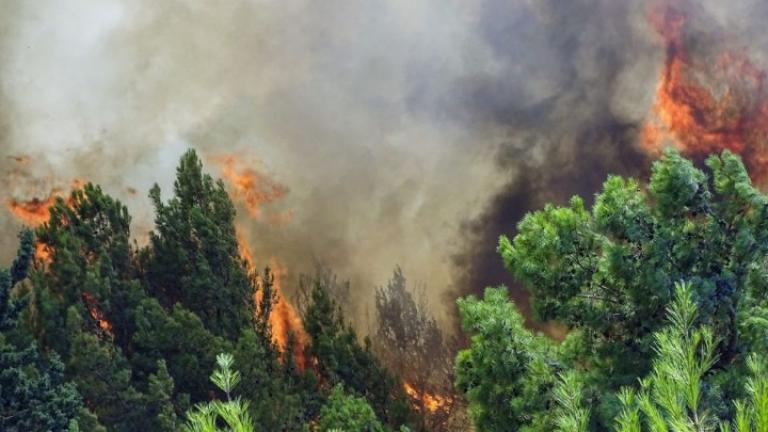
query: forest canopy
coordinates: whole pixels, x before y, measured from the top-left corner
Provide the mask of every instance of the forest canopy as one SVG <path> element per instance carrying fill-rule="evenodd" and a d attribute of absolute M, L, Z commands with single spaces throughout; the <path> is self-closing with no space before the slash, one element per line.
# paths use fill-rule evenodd
<path fill-rule="evenodd" d="M 3 370 L 0 382 L 0 429 L 7 431 L 53 430 L 110 431 L 160 431 L 232 429 L 262 431 L 303 431 L 365 423 L 370 430 L 423 430 L 432 412 L 425 412 L 413 395 L 407 394 L 398 376 L 373 351 L 371 341 L 357 335 L 334 297 L 337 282 L 326 268 L 304 278 L 306 297 L 302 315 L 303 339 L 290 332 L 282 347 L 273 328 L 273 313 L 281 302 L 289 301 L 276 290 L 274 273 L 268 266 L 259 272 L 242 252 L 234 225 L 236 209 L 222 183 L 207 175 L 197 154 L 191 150 L 182 156 L 170 200 L 163 201 L 159 187 L 153 188 L 149 196 L 155 209 L 155 225 L 145 246 L 139 246 L 130 235 L 131 217 L 127 208 L 96 185 L 86 184 L 52 204 L 47 221 L 34 229 L 21 231 L 18 255 L 11 267 L 0 271 L 0 360 Z M 399 316 L 390 318 L 390 325 L 405 325 Z"/>
<path fill-rule="evenodd" d="M 538 320 L 555 320 L 569 327 L 566 339 L 559 343 L 527 330 L 515 305 L 509 302 L 505 288 L 488 288 L 482 298 L 472 296 L 458 301 L 462 325 L 471 338 L 470 346 L 457 355 L 456 386 L 468 396 L 470 414 L 478 431 L 592 430 L 650 431 L 763 430 L 768 426 L 764 362 L 768 332 L 767 308 L 768 198 L 753 186 L 740 158 L 727 151 L 706 159 L 706 173 L 674 150 L 667 150 L 652 168 L 649 184 L 617 176 L 608 177 L 589 210 L 578 196 L 566 206 L 549 205 L 524 217 L 514 238 L 501 237 L 498 250 L 508 269 L 529 291 Z"/>
<path fill-rule="evenodd" d="M 444 332 L 423 298 L 396 266 L 388 283 L 375 290 L 376 322 L 364 338 L 345 317 L 345 301 L 352 287 L 323 266 L 300 278 L 300 336 L 289 330 L 286 341 L 278 341 L 272 317 L 283 298 L 270 267 L 258 271 L 241 250 L 235 226 L 235 208 L 223 184 L 207 174 L 194 150 L 182 156 L 172 196 L 164 202 L 157 186 L 149 194 L 157 216 L 147 244 L 141 247 L 131 238 L 129 209 L 95 185 L 87 184 L 53 205 L 46 223 L 20 232 L 17 257 L 0 275 L 0 424 L 3 430 L 132 431 L 450 431 L 764 431 L 768 425 L 768 198 L 753 185 L 739 157 L 727 152 L 708 158 L 704 169 L 670 149 L 653 165 L 648 183 L 610 175 L 590 208 L 577 196 L 565 206 L 549 205 L 522 218 L 513 237 L 502 236 L 497 249 L 508 270 L 529 292 L 536 320 L 561 323 L 568 331 L 563 341 L 532 331 L 504 286 L 487 288 L 482 297 L 470 296 L 456 301 L 465 341 Z"/>

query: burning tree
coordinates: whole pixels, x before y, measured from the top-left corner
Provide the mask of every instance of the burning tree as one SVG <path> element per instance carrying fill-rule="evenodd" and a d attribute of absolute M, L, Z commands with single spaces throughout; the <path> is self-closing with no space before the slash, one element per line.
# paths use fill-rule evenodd
<path fill-rule="evenodd" d="M 461 420 L 462 408 L 461 398 L 453 389 L 453 371 L 451 358 L 455 352 L 455 342 L 446 339 L 436 320 L 431 316 L 423 291 L 417 291 L 420 295 L 417 301 L 407 287 L 407 282 L 400 267 L 396 267 L 392 277 L 386 286 L 377 289 L 376 296 L 377 325 L 374 339 L 377 352 L 390 369 L 403 380 L 405 392 L 413 399 L 415 407 L 423 416 L 426 428 L 433 431 L 448 430 Z"/>
<path fill-rule="evenodd" d="M 343 313 L 329 293 L 333 288 L 325 285 L 329 280 L 333 281 L 335 278 L 318 278 L 314 279 L 303 316 L 305 327 L 310 338 L 307 353 L 312 359 L 322 386 L 328 390 L 339 384 L 352 393 L 364 396 L 382 422 L 395 428 L 414 422 L 408 398 L 395 377 L 390 373 L 373 353 L 370 339 L 366 337 L 362 345 L 355 331 L 344 319 Z"/>
<path fill-rule="evenodd" d="M 0 369 L 3 373 L 0 377 L 0 428 L 5 431 L 18 432 L 33 430 L 65 430 L 77 425 L 77 418 L 82 408 L 82 401 L 74 384 L 65 381 L 64 366 L 55 354 L 46 359 L 34 344 L 19 337 L 18 315 L 26 305 L 25 299 L 15 299 L 11 289 L 25 278 L 33 256 L 33 236 L 31 231 L 23 231 L 21 235 L 21 247 L 10 269 L 0 269 Z"/>
<path fill-rule="evenodd" d="M 766 72 L 729 38 L 710 28 L 705 36 L 693 27 L 699 10 L 695 2 L 684 0 L 657 0 L 649 12 L 649 19 L 663 42 L 666 55 L 659 78 L 655 102 L 648 122 L 644 125 L 641 136 L 641 145 L 656 154 L 667 145 L 672 145 L 692 157 L 705 158 L 708 154 L 726 149 L 741 155 L 755 182 L 763 187 L 768 175 L 768 160 L 765 155 L 768 150 L 768 89 L 766 85 Z"/>

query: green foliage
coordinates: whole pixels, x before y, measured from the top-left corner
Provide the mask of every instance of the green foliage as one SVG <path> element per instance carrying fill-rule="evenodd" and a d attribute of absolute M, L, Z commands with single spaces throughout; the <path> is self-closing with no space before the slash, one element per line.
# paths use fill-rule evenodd
<path fill-rule="evenodd" d="M 748 360 L 748 364 L 751 375 L 748 379 L 747 384 L 748 402 L 740 401 L 736 403 L 736 418 L 733 424 L 733 429 L 737 432 L 768 432 L 768 368 L 765 357 L 753 353 Z"/>
<path fill-rule="evenodd" d="M 628 387 L 621 390 L 619 397 L 621 409 L 612 429 L 618 432 L 665 432 L 669 431 L 684 432 L 728 431 L 747 432 L 768 430 L 768 378 L 764 359 L 754 354 L 748 357 L 749 375 L 746 386 L 748 401 L 734 401 L 735 415 L 733 420 L 720 418 L 711 403 L 715 400 L 706 393 L 716 391 L 708 380 L 713 377 L 713 367 L 716 363 L 715 342 L 709 326 L 696 324 L 697 308 L 693 300 L 691 287 L 688 283 L 677 284 L 675 299 L 668 309 L 667 318 L 668 326 L 655 333 L 654 349 L 658 353 L 652 364 L 652 372 L 642 380 L 639 392 Z M 587 430 L 585 426 L 575 427 L 574 419 L 584 420 L 585 410 L 580 399 L 581 390 L 570 378 L 562 380 L 557 389 L 559 404 L 558 422 L 563 430 Z"/>
<path fill-rule="evenodd" d="M 533 334 L 524 328 L 522 316 L 508 300 L 507 291 L 503 288 L 487 288 L 482 301 L 473 296 L 457 301 L 464 331 L 471 335 L 471 347 L 460 352 L 456 361 L 456 387 L 466 394 L 472 419 L 477 429 L 484 431 L 499 431 L 518 430 L 525 431 L 552 430 L 555 425 L 547 411 L 555 405 L 550 402 L 552 389 L 556 380 L 556 367 L 549 359 L 554 350 L 553 344 L 544 338 Z"/>
<path fill-rule="evenodd" d="M 161 432 L 174 432 L 178 430 L 179 423 L 173 403 L 174 385 L 173 378 L 169 375 L 165 360 L 159 360 L 156 374 L 149 375 L 147 398 L 147 409 L 149 418 L 153 420 L 153 424 L 150 430 Z"/>
<path fill-rule="evenodd" d="M 554 397 L 561 410 L 556 419 L 557 429 L 558 432 L 587 432 L 589 423 L 590 412 L 588 408 L 583 407 L 582 385 L 579 381 L 578 374 L 572 371 L 560 374 L 560 381 L 554 389 Z"/>
<path fill-rule="evenodd" d="M 247 266 L 239 254 L 234 223 L 235 209 L 221 181 L 216 182 L 202 171 L 202 164 L 194 151 L 190 150 L 181 159 L 174 188 L 174 196 L 166 203 L 162 202 L 160 189 L 156 185 L 150 193 L 156 212 L 155 229 L 150 235 L 151 247 L 143 253 L 151 292 L 167 307 L 177 303 L 196 314 L 213 334 L 232 340 L 236 340 L 241 330 L 251 324 L 254 314 L 253 296 L 257 288 L 254 278 L 248 274 Z"/>
<path fill-rule="evenodd" d="M 319 431 L 328 431 L 333 430 L 348 431 L 371 432 L 384 432 L 384 428 L 377 418 L 372 408 L 367 402 L 365 398 L 345 394 L 341 385 L 338 385 L 333 388 L 327 402 L 321 410 L 317 425 Z"/>
<path fill-rule="evenodd" d="M 89 407 L 97 416 L 100 422 L 111 430 L 118 431 L 130 431 L 146 419 L 142 394 L 133 386 L 130 365 L 121 352 L 111 342 L 100 340 L 98 336 L 85 330 L 82 315 L 74 305 L 68 309 L 67 326 L 67 341 L 70 348 L 65 364 L 67 374 L 76 384 L 78 389 Z"/>
<path fill-rule="evenodd" d="M 41 358 L 36 346 L 20 349 L 0 340 L 0 405 L 0 429 L 11 432 L 23 432 L 37 430 L 65 430 L 75 422 L 81 407 L 81 399 L 74 384 L 67 382 L 64 376 L 64 367 L 55 354 L 48 359 Z"/>
<path fill-rule="evenodd" d="M 711 410 L 704 406 L 704 379 L 716 362 L 715 341 L 711 331 L 707 326 L 696 327 L 696 306 L 693 301 L 690 284 L 678 284 L 676 297 L 668 310 L 667 317 L 669 326 L 655 333 L 655 348 L 657 356 L 653 363 L 651 375 L 642 380 L 640 393 L 636 397 L 630 389 L 625 389 L 621 399 L 623 404 L 622 414 L 618 423 L 628 430 L 636 430 L 643 420 L 652 431 L 661 430 L 699 431 L 714 430 L 717 424 L 717 420 Z"/>
<path fill-rule="evenodd" d="M 361 347 L 356 334 L 352 328 L 344 323 L 342 314 L 321 283 L 316 283 L 310 295 L 310 301 L 304 314 L 304 326 L 311 339 L 311 343 L 307 348 L 307 354 L 317 359 L 320 378 L 331 385 L 342 384 L 348 390 L 365 397 L 379 418 L 392 428 L 407 424 L 411 415 L 408 398 L 396 380 L 380 363 L 372 353 L 369 340 Z"/>
<path fill-rule="evenodd" d="M 51 206 L 49 220 L 34 232 L 23 231 L 18 256 L 8 271 L 0 268 L 0 430 L 136 431 L 218 430 L 306 432 L 316 426 L 322 408 L 326 419 L 332 419 L 335 405 L 363 423 L 372 414 L 371 427 L 382 428 L 376 416 L 395 428 L 411 420 L 410 402 L 397 381 L 372 354 L 369 340 L 363 345 L 324 291 L 315 292 L 305 318 L 312 337 L 307 358 L 297 363 L 294 353 L 303 351 L 292 334 L 283 353 L 272 340 L 270 317 L 277 298 L 270 269 L 259 278 L 240 256 L 234 226 L 235 209 L 222 184 L 203 173 L 202 164 L 193 150 L 182 156 L 172 197 L 164 202 L 157 186 L 149 194 L 156 210 L 155 228 L 146 247 L 140 250 L 130 236 L 131 219 L 125 206 L 90 183 Z M 335 385 L 342 385 L 355 395 L 329 400 Z M 35 246 L 46 253 L 35 259 Z M 304 372 L 299 367 L 306 361 L 311 365 Z M 210 380 L 223 392 L 211 389 Z M 176 416 L 187 411 L 186 420 Z M 221 351 L 234 354 L 216 357 Z"/>
<path fill-rule="evenodd" d="M 37 229 L 38 240 L 41 246 L 50 252 L 51 262 L 35 275 L 36 322 L 37 334 L 44 346 L 55 349 L 66 356 L 67 350 L 65 332 L 68 307 L 77 304 L 97 313 L 90 313 L 85 316 L 85 325 L 103 339 L 113 339 L 122 348 L 129 349 L 130 335 L 133 330 L 133 311 L 144 296 L 134 263 L 134 252 L 131 247 L 130 232 L 131 219 L 125 206 L 107 195 L 97 186 L 86 184 L 83 189 L 73 191 L 68 200 L 58 199 L 56 204 L 51 208 L 49 221 Z M 107 319 L 111 327 L 108 332 L 101 328 L 98 317 Z"/>
<path fill-rule="evenodd" d="M 228 342 L 210 333 L 197 315 L 179 305 L 174 306 L 170 312 L 166 310 L 154 299 L 146 299 L 138 306 L 136 314 L 136 331 L 132 338 L 136 349 L 132 361 L 137 372 L 145 375 L 151 373 L 159 360 L 164 359 L 167 363 L 168 370 L 177 385 L 177 391 L 191 395 L 193 401 L 206 400 L 208 395 L 208 371 L 213 369 L 217 352 L 228 350 L 230 346 Z"/>
<path fill-rule="evenodd" d="M 286 355 L 282 365 L 276 351 L 272 350 L 271 342 L 265 339 L 254 330 L 249 329 L 243 332 L 234 349 L 234 357 L 240 369 L 243 382 L 248 384 L 240 389 L 240 393 L 244 398 L 250 400 L 251 415 L 256 423 L 266 430 L 300 431 L 318 413 L 322 398 L 317 389 L 318 385 L 317 380 L 311 372 L 302 373 L 297 370 L 290 355 Z"/>
<path fill-rule="evenodd" d="M 744 365 L 740 352 L 766 352 L 768 341 L 765 336 L 768 325 L 766 256 L 768 252 L 768 199 L 753 186 L 739 158 L 728 152 L 708 158 L 709 175 L 670 149 L 654 165 L 647 189 L 635 180 L 612 176 L 607 179 L 590 212 L 577 196 L 565 207 L 548 206 L 523 218 L 513 239 L 502 237 L 498 249 L 507 267 L 528 289 L 538 319 L 559 321 L 571 328 L 566 342 L 546 354 L 547 364 L 560 364 L 563 369 L 575 369 L 581 373 L 585 399 L 592 407 L 594 427 L 607 428 L 621 406 L 616 392 L 622 387 L 636 385 L 637 380 L 652 372 L 657 333 L 666 325 L 665 311 L 675 297 L 675 281 L 690 283 L 692 300 L 697 308 L 697 322 L 719 337 L 706 345 L 716 360 L 709 397 L 721 400 L 711 402 L 712 411 L 734 413 L 725 401 L 741 397 Z M 513 339 L 523 341 L 515 346 L 521 357 L 537 359 L 542 355 L 539 344 L 529 346 L 520 329 L 512 327 Z M 530 426 L 556 395 L 545 391 L 544 404 L 524 410 L 512 407 Z M 510 369 L 507 381 L 516 381 L 524 372 Z M 476 379 L 489 379 L 476 371 Z M 469 381 L 478 387 L 484 381 Z"/>
<path fill-rule="evenodd" d="M 489 289 L 483 301 L 471 297 L 458 303 L 464 329 L 472 336 L 471 346 L 457 357 L 457 386 L 466 392 L 475 426 L 482 430 L 541 430 L 556 427 L 562 430 L 608 430 L 614 423 L 621 431 L 660 430 L 711 430 L 734 419 L 737 430 L 757 417 L 759 403 L 759 375 L 754 364 L 746 391 L 743 385 L 748 375 L 742 352 L 766 353 L 768 322 L 766 255 L 768 251 L 768 199 L 752 186 L 739 158 L 727 152 L 707 159 L 711 177 L 670 149 L 654 166 L 647 191 L 635 180 L 610 176 L 590 212 L 580 198 L 573 198 L 567 207 L 548 206 L 523 218 L 513 240 L 502 237 L 498 248 L 507 267 L 529 289 L 538 318 L 558 320 L 572 328 L 567 339 L 557 347 L 523 329 L 521 319 L 502 291 Z M 749 402 L 729 403 L 751 394 Z M 675 290 L 675 281 L 686 281 Z M 640 390 L 632 388 L 641 379 Z"/>
<path fill-rule="evenodd" d="M 211 381 L 226 395 L 226 400 L 222 401 L 218 400 L 208 403 L 198 405 L 187 413 L 187 422 L 182 429 L 187 432 L 215 432 L 219 431 L 236 432 L 255 432 L 256 428 L 249 414 L 249 402 L 243 400 L 238 397 L 234 399 L 230 396 L 240 381 L 240 373 L 233 369 L 234 359 L 231 354 L 222 353 L 218 355 L 216 361 L 217 367 L 211 376 Z M 219 423 L 225 424 L 227 429 L 219 429 Z"/>
<path fill-rule="evenodd" d="M 64 366 L 54 352 L 49 358 L 43 358 L 35 345 L 19 346 L 7 337 L 17 330 L 17 317 L 27 303 L 13 298 L 12 287 L 25 278 L 34 249 L 33 237 L 31 231 L 25 230 L 20 235 L 20 249 L 10 269 L 0 269 L 0 427 L 3 431 L 16 432 L 39 430 L 73 430 L 77 428 L 77 418 L 82 406 L 81 398 L 74 384 L 65 381 Z"/>

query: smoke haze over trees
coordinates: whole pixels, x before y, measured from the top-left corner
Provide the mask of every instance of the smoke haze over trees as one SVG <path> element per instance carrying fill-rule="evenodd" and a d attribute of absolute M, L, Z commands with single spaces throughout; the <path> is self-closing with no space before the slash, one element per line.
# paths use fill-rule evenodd
<path fill-rule="evenodd" d="M 573 193 L 588 195 L 608 172 L 639 174 L 647 164 L 635 141 L 651 107 L 666 48 L 646 16 L 650 1 L 578 0 L 564 4 L 558 1 L 390 2 L 364 6 L 347 2 L 232 2 L 216 6 L 166 2 L 91 1 L 30 3 L 13 0 L 0 5 L 0 175 L 9 186 L 2 199 L 45 199 L 53 189 L 67 190 L 74 178 L 98 183 L 132 210 L 135 237 L 143 241 L 152 225 L 152 210 L 144 198 L 155 181 L 169 192 L 176 160 L 188 147 L 195 147 L 206 160 L 233 154 L 288 190 L 284 197 L 267 205 L 263 219 L 244 223 L 244 234 L 257 243 L 254 253 L 264 262 L 272 255 L 290 264 L 288 291 L 295 290 L 297 274 L 311 270 L 314 260 L 324 261 L 358 287 L 352 319 L 363 321 L 374 288 L 384 282 L 398 262 L 412 279 L 425 284 L 437 319 L 444 323 L 455 293 L 475 292 L 506 277 L 490 246 L 500 233 L 510 231 L 521 214 L 549 200 L 562 202 Z M 725 28 L 747 41 L 765 40 L 759 26 L 767 8 L 759 1 L 746 1 L 725 9 L 719 1 L 709 0 L 683 6 L 695 10 L 693 32 L 719 34 Z M 11 240 L 19 226 L 10 214 L 0 211 L 0 226 Z M 291 214 L 276 230 L 270 214 Z M 14 248 L 10 239 L 2 248 L 6 260 Z M 759 63 L 765 55 L 749 50 Z"/>

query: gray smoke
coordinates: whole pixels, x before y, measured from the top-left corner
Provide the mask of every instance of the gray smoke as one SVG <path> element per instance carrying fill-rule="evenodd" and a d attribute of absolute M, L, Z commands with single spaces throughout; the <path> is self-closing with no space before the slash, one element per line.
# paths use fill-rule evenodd
<path fill-rule="evenodd" d="M 265 264 L 271 256 L 288 266 L 290 282 L 319 259 L 353 282 L 359 319 L 365 319 L 375 286 L 385 283 L 397 263 L 411 280 L 427 286 L 438 317 L 450 318 L 454 296 L 507 280 L 494 252 L 497 235 L 511 232 L 522 214 L 546 201 L 562 201 L 575 192 L 590 196 L 608 172 L 640 174 L 648 163 L 633 143 L 651 104 L 664 51 L 646 18 L 646 2 L 635 0 L 536 0 L 316 1 L 239 0 L 226 2 L 83 0 L 66 2 L 9 0 L 0 4 L 0 176 L 8 185 L 4 194 L 21 199 L 43 195 L 52 187 L 64 187 L 75 177 L 99 183 L 127 204 L 135 218 L 137 238 L 151 226 L 152 213 L 145 195 L 154 181 L 169 191 L 178 157 L 187 147 L 197 148 L 203 156 L 236 153 L 291 190 L 275 209 L 292 212 L 293 220 L 279 226 L 241 216 L 259 262 Z M 730 23 L 748 20 L 753 10 L 746 6 L 725 10 L 713 0 L 707 2 L 708 13 Z M 6 211 L 0 211 L 3 258 L 8 258 L 17 224 Z M 30 155 L 28 167 L 8 157 Z"/>

